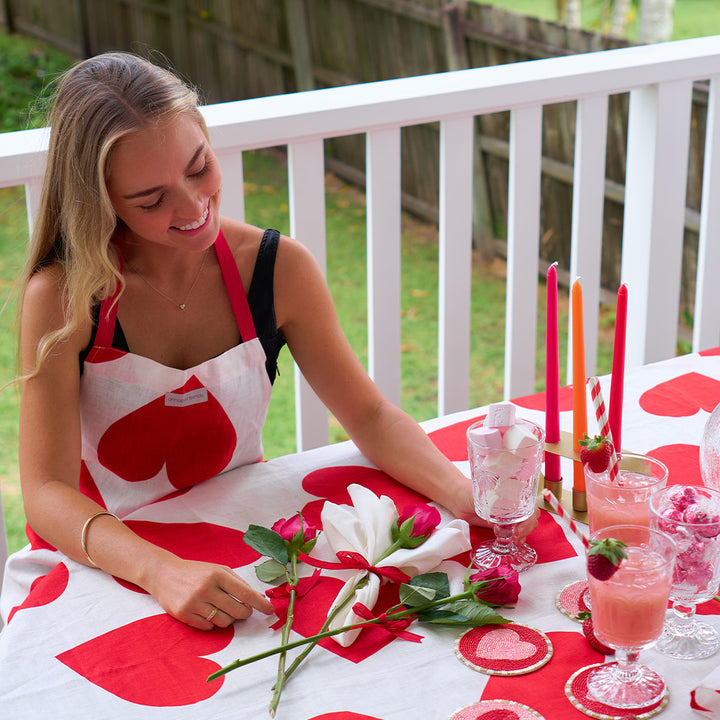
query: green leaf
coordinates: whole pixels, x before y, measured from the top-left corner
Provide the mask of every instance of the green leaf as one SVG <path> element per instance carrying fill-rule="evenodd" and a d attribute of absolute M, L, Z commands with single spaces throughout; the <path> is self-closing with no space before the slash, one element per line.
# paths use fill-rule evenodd
<path fill-rule="evenodd" d="M 409 608 L 420 606 L 425 604 L 434 600 L 436 596 L 436 590 L 433 588 L 418 586 L 413 586 L 408 583 L 400 585 L 399 596 L 400 602 L 404 605 Z"/>
<path fill-rule="evenodd" d="M 281 536 L 273 530 L 260 526 L 254 525 L 250 525 L 244 535 L 244 541 L 251 547 L 263 556 L 268 556 L 284 566 L 289 562 L 289 558 L 285 542 Z"/>
<path fill-rule="evenodd" d="M 471 600 L 460 600 L 442 607 L 445 610 L 450 611 L 467 618 L 470 624 L 474 626 L 479 626 L 487 624 L 502 624 L 509 621 L 501 616 L 492 608 L 483 603 Z"/>
<path fill-rule="evenodd" d="M 287 571 L 286 566 L 273 559 L 270 559 L 255 567 L 256 576 L 263 582 L 268 583 L 272 583 L 279 579 L 287 576 Z"/>
<path fill-rule="evenodd" d="M 404 547 L 406 548 L 413 549 L 421 545 L 427 540 L 427 536 L 419 536 L 417 537 L 409 536 L 404 539 Z"/>
<path fill-rule="evenodd" d="M 450 590 L 448 577 L 446 573 L 438 572 L 432 572 L 415 576 L 410 580 L 408 584 L 417 587 L 432 588 L 435 592 L 434 599 L 440 599 L 450 597 Z"/>
<path fill-rule="evenodd" d="M 435 608 L 424 612 L 417 612 L 417 618 L 418 622 L 437 624 L 452 626 L 475 626 L 475 624 L 465 616 L 439 608 Z"/>
<path fill-rule="evenodd" d="M 313 538 L 301 546 L 300 550 L 303 554 L 308 555 L 314 547 L 317 541 L 317 538 Z"/>

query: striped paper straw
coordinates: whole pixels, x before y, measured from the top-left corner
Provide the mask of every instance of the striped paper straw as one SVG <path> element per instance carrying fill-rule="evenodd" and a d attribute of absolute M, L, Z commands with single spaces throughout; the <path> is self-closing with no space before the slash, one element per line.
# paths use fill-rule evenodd
<path fill-rule="evenodd" d="M 542 492 L 544 498 L 552 507 L 560 518 L 581 541 L 586 549 L 589 547 L 589 542 L 587 537 L 578 527 L 573 518 L 568 515 L 553 493 L 549 489 L 544 489 Z"/>
<path fill-rule="evenodd" d="M 591 394 L 595 410 L 596 417 L 600 430 L 600 435 L 611 443 L 612 451 L 610 461 L 610 470 L 609 474 L 611 481 L 615 481 L 618 475 L 619 470 L 617 454 L 614 447 L 611 430 L 599 380 L 597 377 L 590 377 L 587 382 L 590 386 Z"/>

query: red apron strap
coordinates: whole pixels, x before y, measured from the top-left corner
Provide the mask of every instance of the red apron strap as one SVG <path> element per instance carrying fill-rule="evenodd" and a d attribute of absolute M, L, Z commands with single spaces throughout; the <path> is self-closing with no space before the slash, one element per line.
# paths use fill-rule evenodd
<path fill-rule="evenodd" d="M 99 347 L 112 347 L 115 329 L 118 305 L 117 299 L 120 293 L 121 285 L 118 281 L 115 293 L 102 301 L 100 307 L 98 321 L 98 326 L 93 345 Z M 122 273 L 124 262 L 124 239 L 121 235 L 119 242 L 120 246 L 118 254 L 119 264 L 119 271 Z"/>
<path fill-rule="evenodd" d="M 116 321 L 118 304 L 116 301 L 120 288 L 120 284 L 118 282 L 118 290 L 111 296 L 102 301 L 100 306 L 97 333 L 96 331 L 94 346 L 101 347 L 112 347 Z"/>
<path fill-rule="evenodd" d="M 257 336 L 252 316 L 235 258 L 230 250 L 222 231 L 220 231 L 215 242 L 216 253 L 232 307 L 241 336 L 242 342 L 247 342 Z"/>

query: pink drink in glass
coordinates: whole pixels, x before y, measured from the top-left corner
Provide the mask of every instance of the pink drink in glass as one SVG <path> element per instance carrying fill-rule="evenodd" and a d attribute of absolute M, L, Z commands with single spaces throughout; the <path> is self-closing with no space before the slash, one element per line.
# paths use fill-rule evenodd
<path fill-rule="evenodd" d="M 618 478 L 611 479 L 609 470 L 597 474 L 585 466 L 589 529 L 591 534 L 598 530 L 610 525 L 627 524 L 650 526 L 649 499 L 655 491 L 667 486 L 668 470 L 664 464 L 651 457 L 627 453 L 622 456 Z"/>
<path fill-rule="evenodd" d="M 596 635 L 609 645 L 627 646 L 641 648 L 653 643 L 661 634 L 664 623 L 672 575 L 664 558 L 658 553 L 651 554 L 631 547 L 628 551 L 628 557 L 622 561 L 620 569 L 608 581 L 600 581 L 592 577 L 588 578 L 592 600 L 592 611 L 593 627 Z"/>
<path fill-rule="evenodd" d="M 613 707 L 626 708 L 644 707 L 660 700 L 666 692 L 665 682 L 657 672 L 637 662 L 640 650 L 654 643 L 662 632 L 672 581 L 672 573 L 677 547 L 673 540 L 663 533 L 645 526 L 631 525 L 611 525 L 592 534 L 591 541 L 613 538 L 624 543 L 627 557 L 621 560 L 618 568 L 610 578 L 601 581 L 587 572 L 592 602 L 592 616 L 594 633 L 601 642 L 615 649 L 615 661 L 594 666 L 586 678 L 590 697 Z"/>

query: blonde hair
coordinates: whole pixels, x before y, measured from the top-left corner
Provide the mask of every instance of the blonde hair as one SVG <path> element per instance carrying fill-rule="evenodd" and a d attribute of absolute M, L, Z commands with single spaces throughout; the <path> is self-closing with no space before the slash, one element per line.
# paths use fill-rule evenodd
<path fill-rule="evenodd" d="M 113 51 L 80 62 L 61 77 L 49 117 L 50 140 L 40 204 L 20 285 L 21 303 L 30 278 L 43 266 L 55 263 L 61 265 L 65 312 L 64 326 L 44 337 L 39 344 L 33 375 L 37 373 L 55 343 L 67 338 L 90 318 L 93 305 L 116 292 L 118 283 L 123 287 L 116 250 L 112 241 L 121 224 L 114 211 L 107 190 L 107 179 L 113 148 L 123 136 L 187 112 L 193 117 L 207 136 L 207 127 L 200 111 L 198 93 L 171 72 L 135 55 Z"/>

